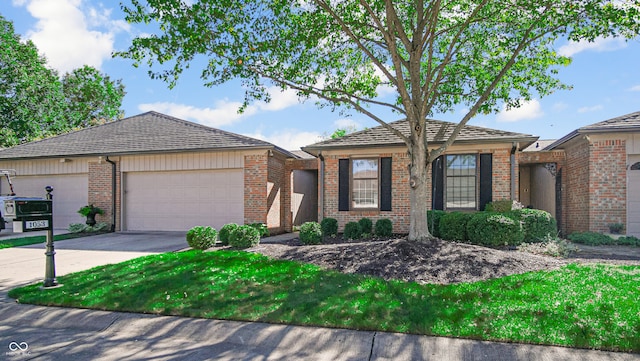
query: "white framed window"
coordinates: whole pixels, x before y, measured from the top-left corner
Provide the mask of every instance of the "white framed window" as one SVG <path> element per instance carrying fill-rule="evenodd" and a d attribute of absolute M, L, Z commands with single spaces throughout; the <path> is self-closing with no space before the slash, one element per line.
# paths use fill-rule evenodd
<path fill-rule="evenodd" d="M 356 209 L 369 208 L 378 208 L 379 204 L 379 159 L 352 159 L 352 192 L 351 196 L 352 208 Z"/>
<path fill-rule="evenodd" d="M 446 209 L 476 209 L 477 203 L 477 154 L 458 154 L 456 155 L 446 155 L 445 171 Z"/>

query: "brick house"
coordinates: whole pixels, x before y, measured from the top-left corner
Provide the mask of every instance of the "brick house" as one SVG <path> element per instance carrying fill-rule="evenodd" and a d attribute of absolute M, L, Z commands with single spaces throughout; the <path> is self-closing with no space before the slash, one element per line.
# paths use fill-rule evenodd
<path fill-rule="evenodd" d="M 209 225 L 218 229 L 225 223 L 265 223 L 275 233 L 291 230 L 296 215 L 291 212 L 293 171 L 315 173 L 316 163 L 303 160 L 293 154 L 270 143 L 189 122 L 154 112 L 149 112 L 124 119 L 50 138 L 0 150 L 0 168 L 16 170 L 17 174 L 14 183 L 16 193 L 21 196 L 44 196 L 44 186 L 51 185 L 54 189 L 54 228 L 65 228 L 71 223 L 80 223 L 84 220 L 76 212 L 82 205 L 93 204 L 106 211 L 97 220 L 115 224 L 115 230 L 144 231 L 183 231 L 197 225 Z M 0 182 L 0 194 L 8 193 L 8 184 Z"/>
<path fill-rule="evenodd" d="M 545 147 L 542 152 L 522 153 L 521 162 L 530 164 L 551 162 L 558 166 L 555 170 L 557 182 L 556 199 L 561 204 L 560 209 L 561 228 L 566 235 L 576 231 L 589 231 L 608 233 L 608 225 L 614 223 L 625 224 L 625 234 L 640 237 L 640 112 L 635 112 L 580 128 Z"/>
<path fill-rule="evenodd" d="M 327 217 L 336 218 L 341 229 L 347 222 L 356 221 L 363 217 L 371 218 L 374 222 L 380 218 L 388 218 L 392 220 L 395 232 L 408 233 L 410 204 L 409 193 L 408 159 L 406 146 L 402 140 L 382 126 L 373 128 L 307 146 L 302 149 L 318 157 L 319 191 L 318 219 Z M 489 201 L 505 199 L 518 199 L 518 153 L 538 139 L 534 136 L 466 125 L 446 153 L 434 161 L 429 171 L 428 182 L 432 190 L 430 198 L 424 200 L 433 209 L 470 211 L 483 209 Z M 456 124 L 428 119 L 427 130 L 430 147 L 437 147 L 445 141 Z M 409 123 L 405 119 L 390 124 L 405 134 L 409 133 Z"/>

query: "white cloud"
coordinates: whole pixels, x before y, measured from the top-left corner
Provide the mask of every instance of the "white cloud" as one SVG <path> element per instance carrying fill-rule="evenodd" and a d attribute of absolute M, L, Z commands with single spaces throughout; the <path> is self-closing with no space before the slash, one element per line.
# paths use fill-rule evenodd
<path fill-rule="evenodd" d="M 586 107 L 582 107 L 578 109 L 578 112 L 581 113 L 588 113 L 598 111 L 603 109 L 603 106 L 601 105 L 594 105 L 596 106 Z"/>
<path fill-rule="evenodd" d="M 333 124 L 336 128 L 345 129 L 360 129 L 361 127 L 361 123 L 351 118 L 340 118 L 342 119 L 337 119 Z"/>
<path fill-rule="evenodd" d="M 26 37 L 30 39 L 46 57 L 49 65 L 63 73 L 85 65 L 89 65 L 100 69 L 104 59 L 110 59 L 113 50 L 115 34 L 120 31 L 128 31 L 130 26 L 123 21 L 110 19 L 111 11 L 103 8 L 83 8 L 83 0 L 23 0 L 13 2 L 19 5 L 25 5 L 32 16 L 38 20 L 34 29 L 28 32 Z M 109 30 L 102 31 L 96 30 L 96 28 L 103 28 Z"/>
<path fill-rule="evenodd" d="M 613 51 L 625 48 L 627 45 L 623 39 L 617 38 L 608 38 L 598 37 L 592 43 L 584 40 L 577 42 L 572 41 L 565 45 L 559 48 L 558 53 L 560 55 L 569 57 L 584 51 L 593 50 L 591 51 L 602 52 Z"/>
<path fill-rule="evenodd" d="M 562 111 L 567 109 L 568 108 L 568 104 L 563 102 L 558 102 L 553 105 L 553 110 L 556 111 Z"/>
<path fill-rule="evenodd" d="M 314 132 L 300 131 L 292 129 L 287 129 L 267 136 L 259 132 L 251 134 L 243 134 L 243 135 L 263 140 L 271 143 L 287 150 L 298 150 L 302 147 L 321 141 L 322 137 L 320 133 Z"/>
<path fill-rule="evenodd" d="M 282 91 L 277 87 L 269 87 L 267 90 L 271 97 L 271 102 L 257 102 L 248 106 L 243 113 L 238 113 L 238 109 L 241 107 L 242 103 L 237 101 L 231 101 L 227 99 L 216 101 L 213 107 L 200 108 L 189 105 L 166 102 L 147 103 L 139 104 L 138 109 L 144 112 L 153 110 L 179 118 L 188 120 L 192 120 L 200 124 L 212 127 L 219 127 L 232 124 L 237 122 L 244 118 L 266 111 L 279 111 L 300 104 L 295 91 L 289 90 Z"/>
<path fill-rule="evenodd" d="M 541 108 L 541 105 L 539 101 L 535 99 L 529 101 L 521 101 L 521 105 L 519 108 L 515 108 L 507 109 L 506 105 L 504 105 L 502 111 L 497 114 L 496 120 L 500 122 L 514 122 L 522 120 L 539 118 L 544 115 L 544 113 Z"/>
<path fill-rule="evenodd" d="M 633 91 L 640 91 L 640 85 L 637 85 L 632 87 L 628 90 Z"/>

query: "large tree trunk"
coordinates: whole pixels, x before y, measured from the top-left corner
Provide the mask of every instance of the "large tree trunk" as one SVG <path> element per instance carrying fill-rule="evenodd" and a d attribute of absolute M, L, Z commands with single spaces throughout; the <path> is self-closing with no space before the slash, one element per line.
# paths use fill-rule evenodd
<path fill-rule="evenodd" d="M 409 166 L 410 204 L 410 226 L 408 239 L 412 241 L 427 241 L 433 238 L 429 231 L 427 219 L 428 202 L 430 189 L 427 174 L 429 165 L 428 158 L 427 145 L 425 139 L 418 139 L 410 145 L 409 153 L 411 162 Z M 425 136 L 423 131 L 421 136 Z"/>

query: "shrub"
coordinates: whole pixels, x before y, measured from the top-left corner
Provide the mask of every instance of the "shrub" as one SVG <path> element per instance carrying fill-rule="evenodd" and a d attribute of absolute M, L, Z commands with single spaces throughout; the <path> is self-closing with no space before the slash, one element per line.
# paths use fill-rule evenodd
<path fill-rule="evenodd" d="M 513 202 L 514 201 L 505 199 L 506 200 L 499 200 L 487 203 L 484 210 L 488 212 L 507 212 L 512 210 L 512 206 Z"/>
<path fill-rule="evenodd" d="M 371 219 L 365 217 L 365 218 L 360 219 L 358 222 L 361 228 L 361 234 L 364 235 L 371 235 L 372 233 L 373 227 L 373 223 Z"/>
<path fill-rule="evenodd" d="M 438 228 L 441 239 L 456 241 L 467 241 L 467 223 L 471 215 L 466 213 L 458 212 L 451 212 L 447 213 L 440 218 L 439 228 Z"/>
<path fill-rule="evenodd" d="M 83 233 L 100 232 L 111 231 L 111 224 L 106 222 L 98 222 L 94 226 L 90 226 L 86 224 L 77 223 L 73 223 L 69 225 L 68 230 L 71 233 Z"/>
<path fill-rule="evenodd" d="M 235 223 L 228 223 L 230 224 L 225 224 L 220 230 L 218 235 L 219 239 L 223 246 L 224 245 L 229 245 L 229 242 L 231 234 L 239 227 L 239 225 Z"/>
<path fill-rule="evenodd" d="M 338 233 L 338 223 L 337 219 L 333 218 L 325 218 L 321 221 L 320 226 L 321 224 L 322 235 L 325 237 L 336 237 Z"/>
<path fill-rule="evenodd" d="M 640 239 L 634 236 L 623 236 L 614 241 L 616 242 L 615 243 L 619 245 L 638 246 L 640 246 Z"/>
<path fill-rule="evenodd" d="M 550 237 L 556 237 L 558 233 L 556 220 L 546 211 L 534 209 L 522 209 L 520 210 L 512 211 L 513 216 L 523 221 L 524 233 L 525 234 L 524 242 L 539 242 Z"/>
<path fill-rule="evenodd" d="M 578 248 L 565 240 L 551 237 L 548 237 L 536 243 L 524 243 L 517 247 L 518 251 L 541 255 L 546 255 L 554 257 L 561 257 L 565 258 L 570 256 L 573 253 L 578 251 Z"/>
<path fill-rule="evenodd" d="M 440 221 L 443 216 L 447 214 L 447 212 L 440 210 L 428 210 L 427 213 L 427 220 L 429 232 L 435 237 L 440 237 L 439 227 Z"/>
<path fill-rule="evenodd" d="M 316 244 L 320 244 L 322 241 L 322 237 L 323 233 L 322 230 L 321 225 L 316 222 L 306 222 L 301 225 L 300 230 L 300 240 L 303 244 L 307 245 Z"/>
<path fill-rule="evenodd" d="M 392 235 L 392 228 L 393 228 L 391 219 L 383 218 L 378 220 L 377 220 L 375 224 L 375 234 L 380 237 L 391 237 Z"/>
<path fill-rule="evenodd" d="M 620 234 L 622 231 L 624 227 L 625 226 L 621 223 L 611 223 L 613 224 L 609 224 L 608 227 L 611 233 L 614 234 Z"/>
<path fill-rule="evenodd" d="M 262 223 L 252 223 L 248 225 L 259 231 L 260 237 L 268 237 L 269 235 L 269 231 L 266 224 Z"/>
<path fill-rule="evenodd" d="M 512 218 L 504 214 L 492 212 L 479 212 L 472 215 L 467 224 L 467 232 L 469 240 L 472 243 L 487 246 L 503 246 L 507 245 L 512 246 L 519 245 L 524 240 L 524 234 L 521 222 L 517 219 Z"/>
<path fill-rule="evenodd" d="M 192 228 L 188 231 L 186 235 L 186 239 L 188 244 L 191 248 L 201 250 L 205 250 L 212 247 L 215 243 L 217 236 L 217 231 L 213 228 L 209 226 L 197 226 Z"/>
<path fill-rule="evenodd" d="M 614 239 L 609 236 L 602 234 L 594 232 L 574 232 L 568 236 L 568 239 L 574 242 L 587 245 L 610 245 L 614 243 Z"/>
<path fill-rule="evenodd" d="M 360 238 L 362 234 L 362 230 L 360 224 L 357 222 L 348 222 L 345 226 L 344 233 L 344 237 L 347 239 L 358 239 Z"/>
<path fill-rule="evenodd" d="M 242 225 L 235 229 L 231 234 L 229 240 L 229 245 L 235 248 L 243 249 L 252 247 L 258 245 L 260 241 L 260 232 L 255 228 L 249 225 Z"/>

